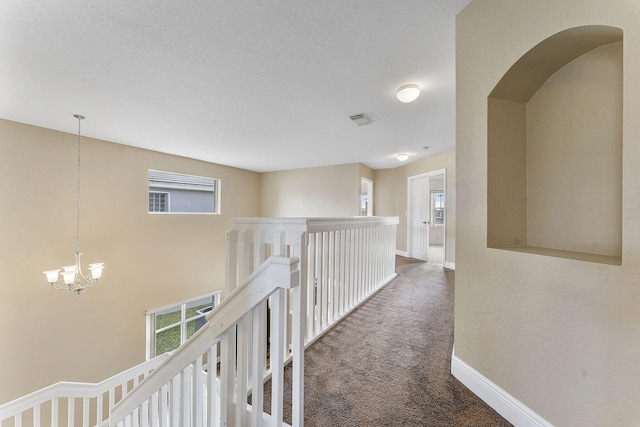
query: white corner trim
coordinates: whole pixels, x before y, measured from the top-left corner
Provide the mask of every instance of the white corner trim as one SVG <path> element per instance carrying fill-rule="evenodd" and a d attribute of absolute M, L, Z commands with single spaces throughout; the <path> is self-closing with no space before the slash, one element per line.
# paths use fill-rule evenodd
<path fill-rule="evenodd" d="M 407 251 L 403 251 L 396 249 L 396 254 L 400 256 L 407 257 L 408 257 L 408 253 Z"/>
<path fill-rule="evenodd" d="M 515 426 L 520 427 L 553 427 L 553 425 L 537 414 L 518 400 L 453 354 L 451 365 L 451 373 L 456 378 L 470 390 L 484 401 L 504 418 Z"/>
<path fill-rule="evenodd" d="M 455 270 L 455 263 L 451 262 L 445 261 L 443 265 L 444 268 L 452 270 Z"/>

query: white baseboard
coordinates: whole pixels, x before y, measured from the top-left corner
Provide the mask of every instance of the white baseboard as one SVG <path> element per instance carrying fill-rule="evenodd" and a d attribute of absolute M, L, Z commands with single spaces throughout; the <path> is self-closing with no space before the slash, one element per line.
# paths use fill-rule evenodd
<path fill-rule="evenodd" d="M 396 249 L 396 254 L 400 256 L 407 257 L 408 257 L 408 253 L 407 251 L 403 251 L 399 250 Z"/>
<path fill-rule="evenodd" d="M 455 270 L 455 263 L 451 262 L 445 261 L 443 265 L 444 268 L 452 270 Z"/>
<path fill-rule="evenodd" d="M 497 412 L 516 427 L 553 427 L 553 425 L 537 414 L 511 395 L 485 377 L 480 373 L 453 354 L 452 356 L 451 371 L 452 375 L 465 385 L 467 388 L 479 397 Z"/>

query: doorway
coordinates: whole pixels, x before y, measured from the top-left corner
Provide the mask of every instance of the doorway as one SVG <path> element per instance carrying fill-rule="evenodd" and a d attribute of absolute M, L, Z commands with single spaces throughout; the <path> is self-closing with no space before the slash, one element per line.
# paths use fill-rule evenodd
<path fill-rule="evenodd" d="M 408 178 L 407 240 L 408 256 L 425 261 L 441 264 L 445 263 L 446 227 L 446 169 L 436 171 L 414 176 Z"/>
<path fill-rule="evenodd" d="M 360 211 L 359 216 L 373 216 L 373 181 L 366 178 L 361 178 Z"/>

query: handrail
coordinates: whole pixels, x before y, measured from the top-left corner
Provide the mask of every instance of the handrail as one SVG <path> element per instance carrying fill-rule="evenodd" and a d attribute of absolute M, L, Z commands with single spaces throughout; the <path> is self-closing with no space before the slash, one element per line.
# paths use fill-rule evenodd
<path fill-rule="evenodd" d="M 0 406 L 0 423 L 4 420 L 42 404 L 55 398 L 65 397 L 66 398 L 94 398 L 101 394 L 121 385 L 125 382 L 145 374 L 153 370 L 169 357 L 169 352 L 152 359 L 151 359 L 129 369 L 97 383 L 71 382 L 58 382 L 4 404 Z"/>
<path fill-rule="evenodd" d="M 189 339 L 184 345 L 180 347 L 145 379 L 124 399 L 119 402 L 113 409 L 110 416 L 110 425 L 114 426 L 122 421 L 152 395 L 189 365 L 198 357 L 220 341 L 221 336 L 234 326 L 251 310 L 264 302 L 273 292 L 280 288 L 291 289 L 299 285 L 299 258 L 270 257 L 239 287 L 223 299 L 207 316 L 208 322 Z"/>
<path fill-rule="evenodd" d="M 398 217 L 367 216 L 357 217 L 304 217 L 276 218 L 250 217 L 234 218 L 231 223 L 235 226 L 249 226 L 252 228 L 267 228 L 272 229 L 276 226 L 285 226 L 291 230 L 297 229 L 307 231 L 312 233 L 350 229 L 356 229 L 375 226 L 390 225 L 396 225 L 400 222 Z"/>

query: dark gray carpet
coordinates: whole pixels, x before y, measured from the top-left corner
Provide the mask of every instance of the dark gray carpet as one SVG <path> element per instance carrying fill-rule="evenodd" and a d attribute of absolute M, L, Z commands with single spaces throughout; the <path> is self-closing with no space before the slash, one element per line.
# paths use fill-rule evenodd
<path fill-rule="evenodd" d="M 507 422 L 454 378 L 450 373 L 450 360 L 453 344 L 453 307 L 454 273 L 443 269 L 441 265 L 425 263 L 398 257 L 397 266 L 398 277 L 371 299 L 334 327 L 307 350 L 305 356 L 305 426 L 474 426 L 511 426 Z M 270 412 L 270 381 L 265 386 L 265 411 Z M 285 406 L 285 421 L 290 423 L 290 401 Z M 290 368 L 285 373 L 285 384 L 290 384 Z"/>

